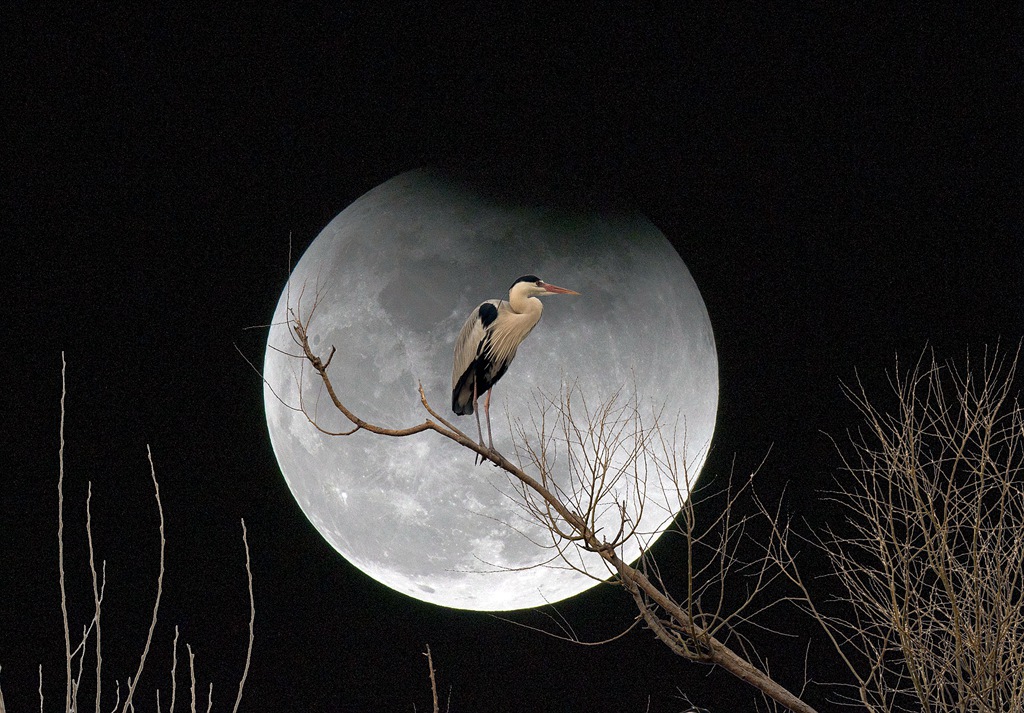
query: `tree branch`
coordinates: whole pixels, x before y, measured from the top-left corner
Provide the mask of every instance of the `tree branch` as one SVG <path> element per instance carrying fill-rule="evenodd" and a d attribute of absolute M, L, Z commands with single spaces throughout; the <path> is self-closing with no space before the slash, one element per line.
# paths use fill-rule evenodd
<path fill-rule="evenodd" d="M 363 420 L 343 404 L 337 395 L 328 373 L 329 358 L 325 361 L 313 352 L 308 339 L 308 327 L 316 305 L 305 321 L 292 309 L 290 325 L 294 338 L 306 359 L 320 378 L 334 406 L 358 429 L 389 437 L 403 437 L 427 431 L 433 431 L 457 443 L 510 474 L 531 492 L 540 497 L 547 508 L 554 512 L 568 528 L 563 532 L 554 517 L 541 518 L 561 536 L 587 550 L 598 554 L 634 599 L 644 619 L 660 639 L 682 657 L 718 665 L 776 702 L 797 713 L 815 713 L 814 709 L 735 652 L 694 621 L 691 615 L 638 569 L 627 564 L 618 557 L 616 549 L 621 542 L 619 534 L 609 542 L 602 539 L 596 529 L 595 507 L 606 487 L 610 463 L 606 447 L 622 437 L 624 425 L 609 421 L 611 404 L 599 414 L 600 424 L 610 426 L 608 431 L 596 434 L 573 430 L 568 436 L 597 447 L 601 461 L 584 465 L 598 482 L 581 514 L 571 509 L 545 485 L 545 467 L 541 468 L 541 482 L 502 455 L 475 442 L 442 418 L 430 407 L 420 387 L 421 403 L 432 418 L 412 427 L 396 429 L 382 427 Z M 682 634 L 694 646 L 683 646 L 680 636 L 670 632 L 648 601 L 669 617 L 673 630 Z M 580 428 L 571 417 L 571 402 L 566 402 L 563 407 L 568 418 L 564 422 L 567 427 Z M 637 422 L 637 435 L 646 439 L 641 423 Z M 642 441 L 636 448 L 644 448 Z"/>

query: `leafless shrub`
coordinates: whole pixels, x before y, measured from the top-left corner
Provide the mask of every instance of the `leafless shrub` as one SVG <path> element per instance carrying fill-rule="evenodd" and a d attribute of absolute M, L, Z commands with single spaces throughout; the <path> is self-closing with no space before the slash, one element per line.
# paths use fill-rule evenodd
<path fill-rule="evenodd" d="M 92 588 L 92 615 L 72 649 L 71 616 L 67 592 L 64 551 L 64 428 L 66 385 L 65 377 L 66 365 L 62 352 L 62 382 L 58 490 L 58 545 L 59 579 L 65 655 L 65 713 L 76 713 L 81 710 L 79 701 L 89 650 L 92 643 L 92 662 L 89 666 L 95 674 L 94 705 L 96 713 L 101 712 L 103 673 L 102 607 L 106 586 L 105 561 L 97 571 L 93 540 L 91 510 L 92 489 L 90 481 L 86 501 L 86 533 Z M 135 697 L 139 681 L 144 673 L 156 626 L 163 587 L 165 541 L 163 508 L 152 455 L 147 445 L 147 455 L 159 522 L 160 555 L 155 597 L 150 622 L 134 674 L 127 677 L 125 699 L 121 701 L 121 681 L 115 680 L 115 703 L 111 710 L 125 713 L 135 710 Z M 237 713 L 249 667 L 254 639 L 255 611 L 251 565 L 245 520 L 241 522 L 250 605 L 249 638 L 243 672 L 240 678 L 233 713 Z M 171 676 L 171 698 L 169 711 L 173 713 L 176 700 L 176 680 L 178 631 L 175 627 Z M 196 684 L 193 652 L 188 646 L 191 678 L 191 711 L 196 712 Z M 39 701 L 41 713 L 44 709 L 43 684 L 43 669 L 39 666 Z M 212 710 L 212 683 L 208 694 L 207 711 Z M 160 711 L 160 692 L 156 689 L 156 711 Z M 0 713 L 5 713 L 3 694 L 0 690 Z"/>
<path fill-rule="evenodd" d="M 773 555 L 802 591 L 801 603 L 820 623 L 856 682 L 853 701 L 871 712 L 901 711 L 1006 713 L 1024 711 L 1024 417 L 1013 390 L 1018 351 L 1011 359 L 995 350 L 977 369 L 939 363 L 928 353 L 906 374 L 898 369 L 890 381 L 895 398 L 893 409 L 881 407 L 860 383 L 847 393 L 866 421 L 844 449 L 844 470 L 830 499 L 844 516 L 814 540 L 830 561 L 837 593 L 831 607 L 815 602 L 798 566 L 787 528 L 780 526 Z"/>

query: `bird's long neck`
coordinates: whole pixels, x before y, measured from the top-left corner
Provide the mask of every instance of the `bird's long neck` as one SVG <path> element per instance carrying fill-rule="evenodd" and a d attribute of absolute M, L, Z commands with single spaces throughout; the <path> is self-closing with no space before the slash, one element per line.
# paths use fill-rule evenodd
<path fill-rule="evenodd" d="M 509 303 L 512 309 L 515 313 L 531 317 L 534 323 L 539 320 L 543 309 L 543 304 L 539 298 L 530 296 L 526 296 L 514 291 L 509 294 Z"/>

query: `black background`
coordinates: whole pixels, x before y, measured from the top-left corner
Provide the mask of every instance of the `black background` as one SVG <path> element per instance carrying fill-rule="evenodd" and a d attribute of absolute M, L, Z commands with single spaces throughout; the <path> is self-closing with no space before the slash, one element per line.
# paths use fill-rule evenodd
<path fill-rule="evenodd" d="M 929 345 L 943 358 L 980 355 L 986 344 L 1014 348 L 1022 335 L 1021 9 L 943 9 L 929 3 L 868 11 L 829 5 L 563 4 L 552 10 L 410 3 L 340 3 L 256 8 L 242 3 L 112 9 L 33 3 L 3 10 L 3 290 L 3 486 L 0 493 L 0 679 L 9 710 L 35 707 L 40 662 L 49 709 L 63 701 L 63 647 L 57 574 L 56 498 L 61 350 L 67 357 L 66 534 L 73 630 L 85 625 L 89 609 L 83 510 L 90 480 L 97 555 L 107 561 L 108 591 L 104 609 L 105 709 L 113 705 L 113 679 L 133 675 L 154 594 L 158 541 L 145 446 L 151 445 L 166 516 L 167 564 L 161 619 L 138 699 L 153 710 L 156 687 L 167 710 L 170 642 L 180 626 L 178 679 L 184 687 L 185 641 L 192 643 L 201 689 L 212 679 L 215 710 L 229 707 L 244 657 L 248 616 L 239 518 L 249 525 L 257 610 L 256 643 L 242 710 L 430 710 L 423 646 L 429 642 L 453 711 L 679 711 L 681 692 L 717 712 L 750 709 L 752 694 L 737 680 L 676 659 L 642 630 L 605 646 L 581 648 L 482 614 L 437 609 L 382 588 L 335 554 L 300 513 L 277 470 L 263 419 L 261 381 L 238 352 L 260 364 L 268 322 L 287 275 L 290 241 L 297 257 L 331 218 L 366 190 L 411 167 L 435 165 L 525 199 L 595 210 L 639 210 L 675 244 L 702 291 L 717 335 L 722 399 L 707 483 L 757 468 L 767 498 L 783 497 L 788 513 L 820 523 L 830 517 L 814 488 L 830 484 L 840 462 L 830 441 L 858 424 L 840 386 L 859 375 L 880 396 L 897 353 L 909 364 Z M 634 613 L 623 592 L 603 586 L 558 607 L 583 639 L 601 639 L 627 627 Z M 784 608 L 765 620 L 799 637 L 755 636 L 783 683 L 799 688 L 811 625 Z M 825 645 L 814 639 L 810 675 L 820 682 L 842 677 Z M 669 542 L 656 551 L 664 570 L 681 561 L 682 549 Z M 816 686 L 807 697 L 827 711 L 829 686 Z"/>

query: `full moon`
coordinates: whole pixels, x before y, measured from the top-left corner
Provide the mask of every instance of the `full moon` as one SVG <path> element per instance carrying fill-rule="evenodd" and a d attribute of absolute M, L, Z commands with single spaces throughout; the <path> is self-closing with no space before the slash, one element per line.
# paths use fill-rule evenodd
<path fill-rule="evenodd" d="M 266 417 L 274 451 L 288 487 L 313 526 L 347 560 L 380 583 L 420 600 L 454 608 L 491 611 L 521 609 L 557 602 L 589 589 L 610 576 L 598 555 L 570 546 L 560 558 L 548 531 L 525 510 L 515 481 L 489 464 L 474 466 L 474 454 L 432 431 L 396 439 L 359 431 L 347 436 L 329 436 L 312 425 L 306 413 L 327 431 L 346 431 L 352 426 L 333 407 L 319 378 L 299 355 L 288 326 L 290 311 L 308 319 L 311 346 L 325 358 L 336 347 L 328 372 L 340 400 L 361 419 L 390 428 L 410 427 L 429 418 L 419 400 L 420 383 L 432 408 L 475 439 L 475 417 L 457 417 L 450 411 L 453 344 L 465 318 L 484 299 L 503 298 L 516 278 L 529 273 L 582 294 L 544 298 L 544 315 L 493 392 L 490 409 L 495 448 L 514 461 L 521 434 L 534 435 L 548 403 L 545 424 L 550 431 L 554 416 L 549 404 L 571 387 L 574 413 L 594 412 L 614 398 L 617 408 L 631 405 L 650 424 L 657 413 L 665 437 L 676 437 L 673 453 L 692 481 L 703 465 L 713 435 L 718 403 L 718 362 L 710 320 L 699 291 L 685 264 L 662 233 L 641 215 L 606 215 L 500 201 L 425 169 L 396 176 L 360 197 L 327 225 L 299 260 L 276 306 L 264 363 Z M 639 534 L 620 549 L 621 559 L 634 562 L 671 523 L 686 495 L 657 468 L 649 467 L 640 486 L 627 477 L 601 506 L 618 517 L 620 501 Z M 569 453 L 557 453 L 553 475 L 560 487 L 570 488 Z M 639 509 L 636 494 L 643 491 L 648 501 Z"/>

